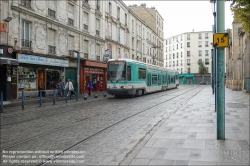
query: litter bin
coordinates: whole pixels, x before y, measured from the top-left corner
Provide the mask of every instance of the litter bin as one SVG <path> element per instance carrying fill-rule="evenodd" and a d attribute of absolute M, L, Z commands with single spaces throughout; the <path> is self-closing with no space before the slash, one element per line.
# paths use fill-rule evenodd
<path fill-rule="evenodd" d="M 46 91 L 43 89 L 39 89 L 38 93 L 38 97 L 40 97 L 40 90 L 42 90 L 42 97 L 46 97 Z"/>

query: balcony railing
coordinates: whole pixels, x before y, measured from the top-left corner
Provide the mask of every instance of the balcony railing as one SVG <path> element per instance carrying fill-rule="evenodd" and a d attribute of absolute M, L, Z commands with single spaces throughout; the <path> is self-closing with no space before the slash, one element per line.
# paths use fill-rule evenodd
<path fill-rule="evenodd" d="M 56 54 L 56 47 L 54 46 L 50 46 L 49 44 L 48 49 L 48 53 L 52 54 Z"/>
<path fill-rule="evenodd" d="M 205 45 L 205 47 L 209 47 L 209 45 Z"/>
<path fill-rule="evenodd" d="M 206 39 L 210 38 L 208 37 L 208 36 L 204 38 Z"/>
<path fill-rule="evenodd" d="M 205 64 L 209 64 L 209 61 L 206 61 Z"/>
<path fill-rule="evenodd" d="M 187 62 L 187 65 L 190 65 L 190 62 Z"/>
<path fill-rule="evenodd" d="M 20 41 L 22 42 L 21 45 L 24 49 L 25 48 L 31 49 L 31 45 L 32 41 L 23 39 Z"/>
<path fill-rule="evenodd" d="M 88 25 L 84 24 L 84 29 L 87 30 L 88 30 Z"/>

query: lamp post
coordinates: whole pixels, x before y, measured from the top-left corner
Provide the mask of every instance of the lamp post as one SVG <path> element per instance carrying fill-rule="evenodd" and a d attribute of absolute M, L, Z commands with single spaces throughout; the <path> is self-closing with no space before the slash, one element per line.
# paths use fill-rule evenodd
<path fill-rule="evenodd" d="M 80 85 L 79 81 L 80 77 L 80 52 L 75 50 L 73 51 L 77 53 L 77 94 L 79 95 L 80 90 L 79 89 Z"/>

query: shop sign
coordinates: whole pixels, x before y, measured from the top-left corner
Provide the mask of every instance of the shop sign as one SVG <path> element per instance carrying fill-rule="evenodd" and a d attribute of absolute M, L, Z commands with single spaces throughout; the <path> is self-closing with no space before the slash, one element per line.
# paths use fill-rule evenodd
<path fill-rule="evenodd" d="M 7 31 L 6 32 L 7 27 L 7 23 L 0 23 L 0 33 L 6 33 Z"/>
<path fill-rule="evenodd" d="M 105 59 L 106 58 L 109 58 L 109 54 L 104 54 Z"/>
<path fill-rule="evenodd" d="M 22 63 L 26 63 L 42 65 L 56 66 L 65 67 L 69 67 L 69 63 L 68 60 L 56 59 L 52 58 L 48 58 L 36 56 L 29 55 L 23 54 L 18 54 L 18 62 Z"/>
<path fill-rule="evenodd" d="M 85 73 L 88 74 L 103 74 L 103 71 L 99 71 L 91 70 L 85 70 Z"/>

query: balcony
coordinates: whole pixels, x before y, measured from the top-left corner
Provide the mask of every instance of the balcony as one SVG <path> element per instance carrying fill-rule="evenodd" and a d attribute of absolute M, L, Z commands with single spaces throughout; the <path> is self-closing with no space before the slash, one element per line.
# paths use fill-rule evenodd
<path fill-rule="evenodd" d="M 84 24 L 84 30 L 87 30 L 88 32 L 88 25 Z"/>
<path fill-rule="evenodd" d="M 21 43 L 22 48 L 31 49 L 31 47 L 32 41 L 23 39 L 22 38 Z"/>
<path fill-rule="evenodd" d="M 82 7 L 88 9 L 89 11 L 91 7 L 90 6 L 88 0 L 84 0 L 82 6 Z"/>
<path fill-rule="evenodd" d="M 56 54 L 56 47 L 54 46 L 50 46 L 49 44 L 48 49 L 48 53 L 51 54 Z"/>
<path fill-rule="evenodd" d="M 198 47 L 202 47 L 202 45 L 198 45 Z"/>

